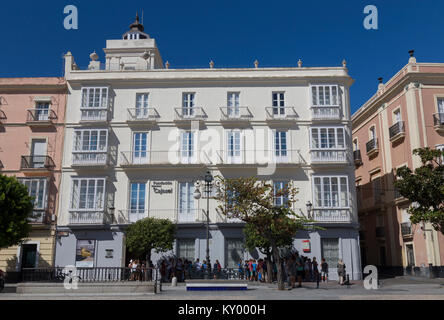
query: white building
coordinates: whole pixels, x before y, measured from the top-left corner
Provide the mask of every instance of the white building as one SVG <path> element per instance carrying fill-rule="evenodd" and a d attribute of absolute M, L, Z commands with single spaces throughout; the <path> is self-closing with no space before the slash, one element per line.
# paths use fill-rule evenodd
<path fill-rule="evenodd" d="M 211 63 L 209 69 L 173 69 L 163 62 L 154 39 L 143 32 L 143 26 L 136 20 L 121 40 L 106 40 L 106 62 L 103 66 L 93 52 L 88 70 L 80 70 L 69 52 L 65 55 L 65 76 L 69 87 L 58 227 L 59 233 L 56 255 L 56 265 L 125 266 L 131 257 L 126 253 L 123 229 L 127 224 L 147 216 L 173 219 L 179 227 L 173 254 L 181 257 L 204 260 L 206 247 L 206 198 L 196 199 L 192 195 L 208 169 L 214 176 L 235 177 L 257 176 L 279 185 L 290 183 L 299 189 L 299 199 L 293 208 L 307 216 L 307 201 L 313 204 L 312 215 L 326 230 L 300 233 L 295 240 L 295 248 L 306 256 L 325 257 L 330 263 L 333 279 L 337 258 L 344 258 L 349 274 L 358 279 L 361 273 L 354 187 L 354 169 L 351 159 L 351 129 L 349 99 L 349 87 L 353 82 L 344 63 L 343 67 L 311 68 L 260 68 L 256 62 L 253 68 L 218 69 Z M 218 259 L 224 267 L 232 267 L 240 258 L 255 257 L 257 252 L 247 253 L 243 247 L 242 223 L 226 220 L 216 213 L 217 202 L 210 198 L 210 255 L 213 262 Z M 76 257 L 76 248 L 87 241 L 94 252 L 90 258 Z M 310 251 L 303 251 L 303 240 L 309 240 Z"/>

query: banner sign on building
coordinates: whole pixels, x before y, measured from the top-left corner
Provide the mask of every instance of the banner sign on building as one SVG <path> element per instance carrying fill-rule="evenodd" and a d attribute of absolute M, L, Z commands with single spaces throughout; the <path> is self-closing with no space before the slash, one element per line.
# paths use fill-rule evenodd
<path fill-rule="evenodd" d="M 78 267 L 91 267 L 91 269 L 94 265 L 95 245 L 95 241 L 93 240 L 77 240 L 76 251 L 76 259 L 75 266 Z"/>

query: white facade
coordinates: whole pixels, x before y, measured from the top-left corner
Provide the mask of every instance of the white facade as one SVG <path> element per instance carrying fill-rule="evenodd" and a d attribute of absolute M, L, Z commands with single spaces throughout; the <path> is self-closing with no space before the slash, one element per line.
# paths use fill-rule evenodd
<path fill-rule="evenodd" d="M 302 252 L 302 239 L 311 239 L 311 252 L 302 254 L 320 258 L 331 244 L 322 244 L 322 238 L 337 239 L 337 256 L 347 259 L 355 279 L 360 277 L 360 272 L 354 184 L 354 168 L 351 161 L 351 134 L 349 88 L 353 81 L 349 76 L 346 67 L 316 68 L 166 69 L 153 39 L 130 39 L 107 41 L 105 65 L 103 70 L 93 54 L 89 70 L 78 70 L 70 52 L 65 57 L 65 75 L 69 88 L 58 226 L 60 230 L 71 230 L 70 235 L 59 242 L 56 260 L 57 265 L 74 264 L 75 239 L 101 240 L 88 238 L 102 230 L 107 241 L 114 236 L 121 246 L 115 245 L 120 261 L 114 258 L 100 259 L 97 252 L 95 266 L 122 266 L 126 264 L 124 240 L 116 236 L 128 224 L 146 216 L 173 219 L 179 226 L 174 253 L 185 258 L 205 260 L 206 228 L 205 222 L 206 198 L 194 200 L 193 193 L 206 172 L 226 177 L 255 176 L 273 182 L 289 182 L 300 190 L 293 209 L 307 215 L 306 202 L 312 202 L 314 218 L 325 227 L 325 231 L 299 234 L 294 246 Z M 210 261 L 217 259 L 225 266 L 231 266 L 243 242 L 242 224 L 225 220 L 216 213 L 217 202 L 210 198 Z"/>

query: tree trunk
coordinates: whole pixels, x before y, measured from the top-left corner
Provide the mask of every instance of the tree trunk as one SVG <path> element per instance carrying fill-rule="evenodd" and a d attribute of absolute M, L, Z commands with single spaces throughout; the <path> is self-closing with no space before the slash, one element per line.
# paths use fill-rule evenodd
<path fill-rule="evenodd" d="M 272 252 L 277 268 L 277 278 L 278 290 L 285 290 L 285 284 L 283 280 L 283 277 L 281 260 L 277 246 L 274 243 L 271 244 L 272 248 Z"/>
<path fill-rule="evenodd" d="M 267 283 L 272 283 L 273 281 L 273 271 L 272 256 L 270 251 L 268 249 L 266 253 L 267 261 Z"/>

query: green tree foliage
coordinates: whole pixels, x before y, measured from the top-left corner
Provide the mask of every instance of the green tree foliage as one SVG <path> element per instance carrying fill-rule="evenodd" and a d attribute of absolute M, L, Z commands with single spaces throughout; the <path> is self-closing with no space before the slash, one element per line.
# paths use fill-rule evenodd
<path fill-rule="evenodd" d="M 397 177 L 399 178 L 394 184 L 402 196 L 410 200 L 413 204 L 408 211 L 411 215 L 410 219 L 412 223 L 428 222 L 432 224 L 433 228 L 438 231 L 444 234 L 444 166 L 442 160 L 444 157 L 444 151 L 427 148 L 420 148 L 413 151 L 413 155 L 417 155 L 421 158 L 422 166 L 415 169 L 413 173 L 409 167 L 403 167 L 397 170 Z"/>
<path fill-rule="evenodd" d="M 293 238 L 299 230 L 306 229 L 311 221 L 299 215 L 291 209 L 291 204 L 296 201 L 295 197 L 297 193 L 297 189 L 287 185 L 283 188 L 275 189 L 273 185 L 264 181 L 261 181 L 254 177 L 248 178 L 226 179 L 217 176 L 219 188 L 219 191 L 216 197 L 220 204 L 217 208 L 218 212 L 230 219 L 239 219 L 247 223 L 247 237 L 246 241 L 247 245 L 251 247 L 255 245 L 265 249 L 269 244 L 269 249 L 277 266 L 278 276 L 278 289 L 283 290 L 285 286 L 283 281 L 283 277 L 279 247 L 292 242 Z M 287 205 L 275 205 L 275 198 L 283 197 Z M 268 267 L 267 271 L 272 271 L 272 268 Z"/>
<path fill-rule="evenodd" d="M 22 184 L 14 177 L 10 177 L 0 174 L 0 248 L 5 248 L 11 246 L 20 244 L 22 240 L 28 236 L 31 228 L 28 219 L 32 214 L 33 208 L 33 198 L 29 196 L 27 187 Z"/>
<path fill-rule="evenodd" d="M 128 226 L 126 230 L 126 244 L 130 252 L 139 255 L 145 254 L 147 262 L 151 260 L 151 253 L 153 249 L 157 252 L 164 252 L 173 249 L 174 238 L 176 230 L 176 225 L 167 219 L 144 218 Z"/>

